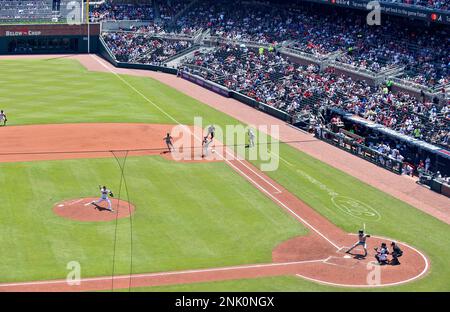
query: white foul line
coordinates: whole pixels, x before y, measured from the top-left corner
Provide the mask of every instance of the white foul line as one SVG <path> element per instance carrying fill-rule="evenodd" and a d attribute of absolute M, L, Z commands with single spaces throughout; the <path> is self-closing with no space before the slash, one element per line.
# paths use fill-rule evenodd
<path fill-rule="evenodd" d="M 228 271 L 246 269 L 271 267 L 286 266 L 302 264 L 309 263 L 322 262 L 327 259 L 319 259 L 317 260 L 310 260 L 290 262 L 271 263 L 265 264 L 258 264 L 226 267 L 205 269 L 197 269 L 180 271 L 176 271 L 153 273 L 139 274 L 131 275 L 132 278 L 143 278 L 163 276 L 178 275 L 197 273 L 203 273 L 223 271 Z M 50 280 L 48 281 L 24 282 L 0 284 L 0 287 L 31 286 L 34 285 L 56 284 L 65 283 L 68 281 L 64 280 Z M 101 277 L 87 278 L 81 279 L 81 283 L 86 282 L 96 281 L 111 280 L 112 277 Z M 113 276 L 114 280 L 127 279 L 131 277 L 128 275 L 123 275 L 119 276 Z"/>

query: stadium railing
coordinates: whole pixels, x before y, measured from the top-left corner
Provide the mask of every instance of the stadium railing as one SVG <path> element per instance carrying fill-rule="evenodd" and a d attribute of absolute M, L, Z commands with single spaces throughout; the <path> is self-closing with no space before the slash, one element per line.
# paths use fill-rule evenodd
<path fill-rule="evenodd" d="M 364 145 L 357 143 L 355 139 L 350 137 L 345 136 L 343 133 L 335 133 L 325 128 L 320 129 L 315 131 L 315 136 L 320 139 L 341 149 L 351 153 L 359 157 L 369 161 L 377 165 L 393 172 L 397 174 L 402 174 L 403 162 L 392 158 L 368 147 Z"/>

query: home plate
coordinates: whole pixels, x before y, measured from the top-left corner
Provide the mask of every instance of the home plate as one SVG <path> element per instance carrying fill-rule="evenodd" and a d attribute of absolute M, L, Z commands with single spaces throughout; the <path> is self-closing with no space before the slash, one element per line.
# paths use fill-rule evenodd
<path fill-rule="evenodd" d="M 65 205 L 63 204 L 59 204 L 58 207 L 63 207 Z"/>
<path fill-rule="evenodd" d="M 351 256 L 349 255 L 344 255 L 344 258 L 351 258 Z"/>

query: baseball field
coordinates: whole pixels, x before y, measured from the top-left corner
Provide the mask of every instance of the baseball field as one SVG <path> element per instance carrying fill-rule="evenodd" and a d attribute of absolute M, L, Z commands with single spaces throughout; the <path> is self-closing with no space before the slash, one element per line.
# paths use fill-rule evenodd
<path fill-rule="evenodd" d="M 62 57 L 35 59 L 0 59 L 0 108 L 6 111 L 9 123 L 0 129 L 0 245 L 3 251 L 0 260 L 0 291 L 30 290 L 187 291 L 450 291 L 450 225 L 410 205 L 302 152 L 288 144 L 272 139 L 271 143 L 279 143 L 279 165 L 275 171 L 259 171 L 260 160 L 176 161 L 162 151 L 165 147 L 163 136 L 178 124 L 193 126 L 195 117 L 202 117 L 204 127 L 211 124 L 221 127 L 242 125 L 240 121 L 165 84 L 151 78 L 87 70 L 78 60 Z M 367 284 L 367 277 L 374 269 L 367 266 L 373 259 L 373 248 L 383 241 L 397 240 L 406 252 L 400 266 L 381 268 L 381 283 Z M 369 241 L 369 256 L 364 260 L 346 257 L 342 250 L 354 242 L 356 232 L 363 227 L 373 236 Z M 97 210 L 86 200 L 99 198 L 98 185 L 105 185 L 115 193 L 111 203 L 116 212 Z M 65 280 L 72 262 L 78 263 L 81 270 L 81 284 L 67 286 Z M 299 147 L 316 142 L 311 141 L 298 142 Z"/>

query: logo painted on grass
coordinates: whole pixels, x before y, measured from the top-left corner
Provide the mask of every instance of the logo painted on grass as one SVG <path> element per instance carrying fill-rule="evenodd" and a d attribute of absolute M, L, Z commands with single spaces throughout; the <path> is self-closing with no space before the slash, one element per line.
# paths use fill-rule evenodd
<path fill-rule="evenodd" d="M 367 285 L 372 286 L 377 286 L 381 285 L 381 269 L 380 265 L 379 265 L 374 262 L 370 262 L 366 264 L 366 269 L 369 271 L 366 277 L 366 279 Z"/>
<path fill-rule="evenodd" d="M 71 261 L 67 263 L 66 270 L 70 270 L 66 278 L 66 283 L 71 286 L 81 285 L 81 266 L 79 262 L 77 261 Z"/>
<path fill-rule="evenodd" d="M 379 221 L 381 218 L 380 214 L 373 208 L 367 204 L 353 198 L 344 196 L 336 196 L 331 199 L 334 205 L 338 208 L 345 213 L 357 218 L 369 221 Z"/>
<path fill-rule="evenodd" d="M 373 208 L 369 205 L 363 202 L 353 198 L 345 196 L 341 196 L 336 192 L 332 189 L 323 183 L 314 178 L 307 173 L 299 169 L 295 170 L 304 177 L 312 184 L 316 186 L 321 190 L 327 193 L 331 198 L 333 205 L 343 212 L 353 217 L 367 221 L 378 221 L 381 219 L 381 215 Z"/>

